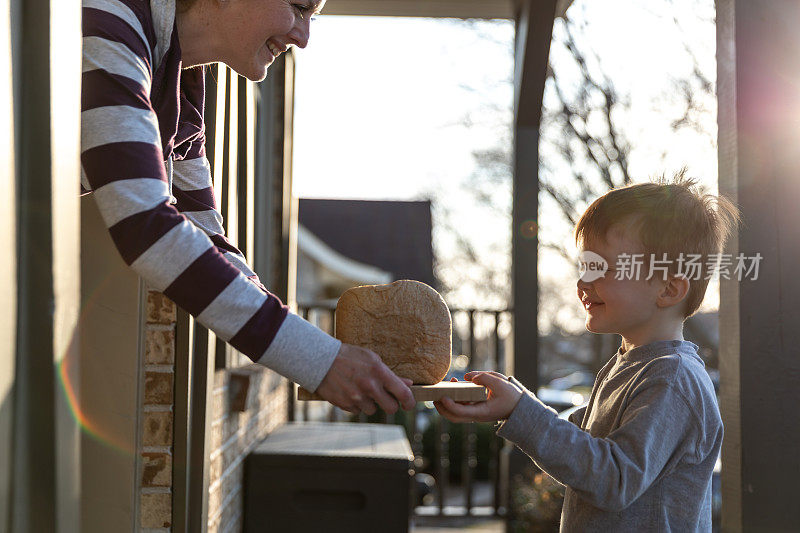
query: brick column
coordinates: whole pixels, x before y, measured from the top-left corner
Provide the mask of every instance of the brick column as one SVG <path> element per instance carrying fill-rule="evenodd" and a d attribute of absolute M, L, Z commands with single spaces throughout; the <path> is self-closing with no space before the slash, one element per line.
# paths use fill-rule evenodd
<path fill-rule="evenodd" d="M 171 531 L 172 511 L 171 505 L 174 383 L 176 305 L 162 294 L 154 291 L 148 291 L 146 303 L 145 348 L 143 373 L 144 377 L 144 392 L 141 406 L 143 423 L 139 453 L 142 460 L 140 483 L 141 498 L 140 502 L 140 526 L 146 530 Z"/>

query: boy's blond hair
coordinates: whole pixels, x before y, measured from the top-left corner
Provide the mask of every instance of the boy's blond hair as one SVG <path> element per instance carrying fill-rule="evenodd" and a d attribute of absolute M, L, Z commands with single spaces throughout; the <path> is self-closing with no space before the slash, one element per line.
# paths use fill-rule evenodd
<path fill-rule="evenodd" d="M 633 231 L 630 235 L 637 238 L 644 249 L 644 264 L 648 266 L 651 255 L 660 261 L 666 252 L 669 263 L 668 271 L 672 276 L 678 272 L 678 258 L 682 252 L 685 258 L 691 254 L 701 254 L 702 260 L 700 279 L 690 279 L 690 287 L 685 300 L 684 317 L 687 318 L 696 312 L 702 301 L 708 285 L 709 259 L 711 255 L 721 253 L 725 243 L 740 220 L 739 209 L 725 197 L 708 194 L 698 185 L 697 180 L 686 176 L 686 169 L 682 169 L 669 181 L 662 175 L 653 182 L 637 184 L 614 189 L 594 201 L 582 215 L 575 228 L 575 240 L 579 247 L 595 242 L 607 242 L 606 237 L 611 227 L 619 224 Z"/>

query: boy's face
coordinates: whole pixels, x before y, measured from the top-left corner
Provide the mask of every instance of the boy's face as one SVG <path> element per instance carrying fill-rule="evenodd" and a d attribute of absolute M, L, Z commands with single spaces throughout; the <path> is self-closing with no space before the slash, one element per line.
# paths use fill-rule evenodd
<path fill-rule="evenodd" d="M 656 302 L 658 294 L 662 289 L 662 283 L 655 279 L 647 280 L 647 267 L 643 265 L 638 278 L 629 271 L 623 276 L 618 276 L 616 268 L 620 254 L 644 254 L 643 248 L 624 226 L 613 226 L 606 237 L 606 242 L 585 242 L 582 251 L 590 251 L 602 257 L 607 262 L 608 268 L 604 276 L 584 276 L 577 284 L 577 294 L 586 312 L 586 329 L 594 333 L 617 333 L 625 337 L 634 336 L 649 329 L 658 309 Z"/>

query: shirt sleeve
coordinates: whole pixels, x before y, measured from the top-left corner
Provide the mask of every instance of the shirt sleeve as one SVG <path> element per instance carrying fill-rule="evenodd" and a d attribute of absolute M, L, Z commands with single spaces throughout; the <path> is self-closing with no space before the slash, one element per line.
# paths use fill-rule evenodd
<path fill-rule="evenodd" d="M 674 457 L 694 453 L 697 427 L 693 414 L 686 400 L 668 381 L 655 380 L 650 383 L 641 383 L 633 393 L 621 419 L 620 425 L 605 438 L 596 438 L 567 420 L 559 419 L 556 412 L 523 387 L 523 396 L 511 415 L 498 429 L 498 435 L 511 441 L 534 460 L 539 467 L 559 482 L 570 487 L 594 506 L 612 512 L 618 512 L 626 508 L 644 493 Z"/>
<path fill-rule="evenodd" d="M 82 184 L 92 191 L 102 217 L 123 260 L 154 288 L 162 292 L 241 352 L 311 390 L 315 390 L 331 366 L 341 343 L 288 311 L 278 298 L 255 285 L 225 256 L 206 234 L 171 205 L 157 119 L 149 98 L 152 78 L 151 46 L 142 28 L 141 20 L 121 1 L 83 0 L 83 53 L 81 117 L 82 123 L 81 145 Z"/>
<path fill-rule="evenodd" d="M 217 207 L 213 189 L 209 160 L 203 155 L 195 158 L 173 161 L 173 194 L 177 201 L 175 208 L 207 235 L 220 253 L 232 264 L 259 287 L 263 287 L 257 275 L 248 264 L 243 253 L 226 238 L 223 222 L 223 218 Z"/>

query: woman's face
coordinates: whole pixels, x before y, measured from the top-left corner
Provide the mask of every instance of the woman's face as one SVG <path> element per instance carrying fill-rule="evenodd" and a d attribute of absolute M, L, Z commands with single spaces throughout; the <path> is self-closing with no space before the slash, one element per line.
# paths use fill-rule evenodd
<path fill-rule="evenodd" d="M 285 51 L 292 45 L 303 48 L 307 45 L 310 33 L 309 25 L 312 17 L 321 10 L 325 0 L 214 0 L 217 8 L 214 24 L 218 50 L 216 55 L 222 61 L 238 73 L 253 81 L 261 81 L 266 75 L 267 68 L 274 60 L 276 56 Z"/>

